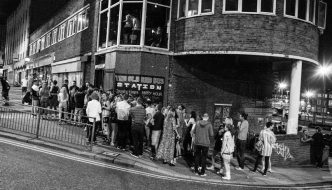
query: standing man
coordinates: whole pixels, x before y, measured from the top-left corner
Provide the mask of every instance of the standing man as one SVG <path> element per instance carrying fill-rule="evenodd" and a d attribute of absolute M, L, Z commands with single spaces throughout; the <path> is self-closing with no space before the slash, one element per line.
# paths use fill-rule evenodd
<path fill-rule="evenodd" d="M 201 176 L 206 176 L 205 172 L 206 168 L 206 160 L 210 144 L 210 139 L 213 135 L 213 130 L 212 125 L 209 120 L 209 116 L 206 112 L 203 116 L 203 120 L 199 121 L 193 130 L 193 134 L 195 135 L 195 172 L 198 176 L 198 174 Z M 198 170 L 199 164 L 201 164 L 202 170 L 201 168 L 200 174 Z"/>
<path fill-rule="evenodd" d="M 246 145 L 247 138 L 248 132 L 249 124 L 247 120 L 248 115 L 246 113 L 242 112 L 240 115 L 240 120 L 237 139 L 237 145 L 236 143 L 237 151 L 237 158 L 239 165 L 240 166 L 234 169 L 239 170 L 243 170 L 244 168 L 244 164 L 245 158 L 244 153 Z"/>
<path fill-rule="evenodd" d="M 2 95 L 4 99 L 5 103 L 4 102 L 4 106 L 9 106 L 9 93 L 10 87 L 9 82 L 8 82 L 6 77 L 5 77 L 1 79 L 2 89 Z"/>
<path fill-rule="evenodd" d="M 151 123 L 153 117 L 155 113 L 155 109 L 152 104 L 152 102 L 149 98 L 147 101 L 147 106 L 145 110 L 146 110 L 147 121 L 145 125 L 146 141 L 146 145 L 147 147 L 150 145 L 151 139 L 151 135 L 150 137 L 151 132 L 151 128 L 150 127 L 152 126 Z"/>
<path fill-rule="evenodd" d="M 129 111 L 131 107 L 127 102 L 129 97 L 128 94 L 126 94 L 122 96 L 120 101 L 116 103 L 116 108 L 118 123 L 118 148 L 125 150 L 126 146 L 126 142 L 128 138 L 129 134 L 128 128 L 129 122 Z"/>
<path fill-rule="evenodd" d="M 163 131 L 164 121 L 165 118 L 161 111 L 162 109 L 162 107 L 159 103 L 156 108 L 156 112 L 153 117 L 152 124 L 153 124 L 151 130 L 151 159 L 154 160 L 155 160 L 156 156 L 156 152 L 158 149 L 159 141 L 161 133 L 162 129 Z"/>
<path fill-rule="evenodd" d="M 26 77 L 24 78 L 23 78 L 21 82 L 22 92 L 22 96 L 24 96 L 26 94 L 28 85 L 28 78 Z"/>
<path fill-rule="evenodd" d="M 323 155 L 323 151 L 325 147 L 324 139 L 323 135 L 321 131 L 322 129 L 319 127 L 317 127 L 317 130 L 315 134 L 308 140 L 312 141 L 311 147 L 312 146 L 313 153 L 315 164 L 317 164 L 316 167 L 321 168 L 323 167 L 322 157 Z"/>
<path fill-rule="evenodd" d="M 139 157 L 143 155 L 143 145 L 144 131 L 146 111 L 142 105 L 143 104 L 143 100 L 140 98 L 138 98 L 137 101 L 136 106 L 130 109 L 130 114 L 132 121 L 132 132 L 134 147 L 134 151 L 130 154 L 135 157 Z"/>
<path fill-rule="evenodd" d="M 87 115 L 89 118 L 89 123 L 90 125 L 88 127 L 88 139 L 89 143 L 93 142 L 94 144 L 96 140 L 96 132 L 99 127 L 101 124 L 101 119 L 100 115 L 102 112 L 101 105 L 99 101 L 98 102 L 99 97 L 97 93 L 93 93 L 92 92 L 91 97 L 92 100 L 88 102 L 86 110 Z M 95 129 L 93 132 L 93 123 L 95 120 Z M 92 137 L 92 133 L 93 135 L 93 140 Z M 96 119 L 93 119 L 94 118 Z"/>

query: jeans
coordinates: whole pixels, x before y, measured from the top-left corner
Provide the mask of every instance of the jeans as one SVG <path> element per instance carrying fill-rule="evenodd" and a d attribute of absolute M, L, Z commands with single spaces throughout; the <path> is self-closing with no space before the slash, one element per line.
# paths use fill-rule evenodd
<path fill-rule="evenodd" d="M 112 130 L 111 139 L 111 143 L 114 144 L 115 144 L 117 135 L 118 133 L 118 124 L 116 123 L 111 123 Z"/>
<path fill-rule="evenodd" d="M 87 131 L 88 142 L 91 142 L 92 138 L 92 134 L 94 133 L 93 138 L 93 142 L 95 142 L 96 141 L 97 131 L 101 123 L 100 121 L 96 121 L 95 124 L 95 129 L 93 132 L 93 124 L 94 123 L 90 122 L 89 123 Z"/>
<path fill-rule="evenodd" d="M 187 156 L 189 154 L 188 147 L 190 150 L 192 142 L 192 138 L 190 132 L 191 128 L 189 127 L 187 127 L 185 133 L 184 139 L 183 142 L 183 146 L 184 152 Z"/>
<path fill-rule="evenodd" d="M 132 128 L 132 133 L 134 148 L 133 154 L 137 156 L 139 155 L 143 155 L 143 147 L 144 131 L 144 125 L 142 124 L 134 124 Z"/>
<path fill-rule="evenodd" d="M 195 148 L 195 172 L 199 173 L 198 172 L 198 167 L 200 166 L 202 167 L 201 172 L 201 174 L 205 174 L 206 166 L 206 160 L 208 152 L 209 147 L 199 146 L 201 145 L 196 145 Z"/>
<path fill-rule="evenodd" d="M 225 177 L 229 177 L 230 179 L 230 163 L 232 156 L 232 154 L 222 154 L 223 161 L 225 172 L 224 171 Z"/>
<path fill-rule="evenodd" d="M 237 158 L 239 165 L 240 168 L 244 169 L 244 164 L 245 158 L 244 153 L 246 145 L 246 140 L 239 140 L 238 138 L 237 143 Z"/>
<path fill-rule="evenodd" d="M 75 123 L 77 120 L 77 122 L 81 122 L 81 118 L 83 113 L 83 108 L 75 108 L 74 119 Z"/>
<path fill-rule="evenodd" d="M 59 106 L 59 119 L 61 122 L 62 115 L 63 113 L 63 117 L 66 121 L 67 117 L 67 114 L 62 112 L 67 112 L 67 103 L 60 103 Z"/>
<path fill-rule="evenodd" d="M 270 156 L 265 156 L 265 165 L 264 172 L 262 173 L 266 174 L 268 169 L 269 164 Z M 261 161 L 263 157 L 263 156 L 259 154 L 257 157 L 255 164 L 254 171 L 256 171 L 258 166 Z"/>
<path fill-rule="evenodd" d="M 125 120 L 118 120 L 118 145 L 121 149 L 125 149 L 127 144 L 127 140 L 129 136 L 128 125 L 129 125 L 129 121 Z"/>

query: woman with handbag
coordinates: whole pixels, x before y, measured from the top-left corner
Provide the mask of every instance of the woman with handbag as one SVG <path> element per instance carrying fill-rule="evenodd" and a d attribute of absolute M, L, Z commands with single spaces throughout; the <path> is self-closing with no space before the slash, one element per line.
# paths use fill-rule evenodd
<path fill-rule="evenodd" d="M 267 176 L 266 175 L 268 169 L 270 157 L 272 153 L 273 145 L 276 141 L 276 138 L 274 134 L 271 129 L 272 124 L 271 122 L 267 122 L 266 124 L 266 128 L 261 131 L 259 137 L 258 141 L 255 145 L 256 150 L 260 153 L 258 155 L 257 157 L 254 169 L 251 171 L 256 172 L 257 170 L 258 164 L 260 163 L 263 157 L 265 157 L 265 165 L 263 173 L 263 176 Z"/>
<path fill-rule="evenodd" d="M 222 178 L 222 179 L 229 180 L 231 179 L 230 166 L 230 161 L 231 161 L 234 150 L 235 145 L 234 141 L 234 137 L 231 133 L 230 130 L 232 129 L 232 125 L 230 124 L 226 124 L 224 129 L 225 131 L 223 138 L 221 153 L 222 159 L 223 157 L 223 162 L 225 170 L 224 171 L 224 175 Z"/>

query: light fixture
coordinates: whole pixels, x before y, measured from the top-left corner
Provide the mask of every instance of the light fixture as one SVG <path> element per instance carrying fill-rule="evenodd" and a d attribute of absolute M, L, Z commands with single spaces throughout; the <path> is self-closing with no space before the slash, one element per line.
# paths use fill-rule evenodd
<path fill-rule="evenodd" d="M 305 96 L 308 98 L 310 98 L 314 96 L 314 92 L 310 90 L 309 90 L 305 92 Z"/>
<path fill-rule="evenodd" d="M 287 83 L 283 82 L 280 82 L 278 85 L 279 89 L 283 90 L 284 89 L 287 87 Z"/>

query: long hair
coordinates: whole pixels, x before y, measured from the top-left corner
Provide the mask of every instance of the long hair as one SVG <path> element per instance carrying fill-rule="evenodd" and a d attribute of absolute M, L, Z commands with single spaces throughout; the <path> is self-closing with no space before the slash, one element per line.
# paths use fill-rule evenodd
<path fill-rule="evenodd" d="M 195 111 L 191 111 L 191 115 L 190 118 L 193 118 L 196 122 L 197 116 Z"/>

